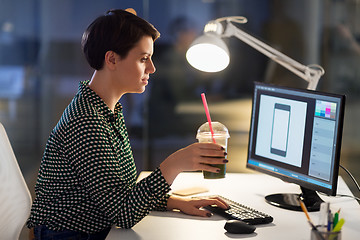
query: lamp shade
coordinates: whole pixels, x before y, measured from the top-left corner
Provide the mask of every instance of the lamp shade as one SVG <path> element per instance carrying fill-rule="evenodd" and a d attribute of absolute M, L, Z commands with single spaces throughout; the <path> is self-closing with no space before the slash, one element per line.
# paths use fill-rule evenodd
<path fill-rule="evenodd" d="M 224 69 L 228 66 L 230 59 L 229 55 L 229 51 L 224 41 L 217 35 L 213 33 L 205 33 L 205 34 L 196 39 L 191 45 L 186 54 L 186 58 L 190 65 L 199 70 L 206 72 L 216 72 L 220 71 Z"/>

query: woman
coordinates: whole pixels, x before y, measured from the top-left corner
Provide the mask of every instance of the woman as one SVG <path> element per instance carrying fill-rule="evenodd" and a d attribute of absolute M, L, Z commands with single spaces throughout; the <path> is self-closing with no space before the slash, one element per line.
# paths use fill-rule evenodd
<path fill-rule="evenodd" d="M 51 133 L 46 146 L 35 187 L 36 195 L 27 225 L 34 233 L 34 239 L 93 239 L 105 239 L 112 225 L 124 228 L 131 228 L 152 210 L 168 210 L 177 209 L 187 214 L 202 216 L 212 215 L 200 207 L 215 204 L 223 208 L 228 206 L 219 199 L 184 199 L 168 195 L 172 182 L 181 171 L 204 170 L 214 172 L 219 170 L 207 164 L 224 164 L 226 154 L 221 146 L 211 143 L 205 144 L 195 143 L 174 153 L 164 160 L 156 170 L 140 182 L 136 184 L 136 169 L 122 113 L 122 107 L 118 101 L 125 93 L 143 93 L 148 82 L 150 74 L 156 72 L 151 58 L 153 54 L 153 43 L 159 36 L 158 31 L 150 24 L 132 13 L 122 10 L 111 10 L 91 23 L 83 35 L 82 42 L 83 51 L 89 64 L 95 71 L 90 81 L 81 82 L 78 92 L 63 114 L 60 120 Z"/>

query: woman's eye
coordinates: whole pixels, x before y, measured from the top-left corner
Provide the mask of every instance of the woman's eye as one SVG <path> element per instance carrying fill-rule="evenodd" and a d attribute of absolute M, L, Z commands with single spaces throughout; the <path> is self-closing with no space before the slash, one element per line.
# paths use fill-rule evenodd
<path fill-rule="evenodd" d="M 145 57 L 141 59 L 142 62 L 146 62 L 148 59 L 148 57 Z"/>

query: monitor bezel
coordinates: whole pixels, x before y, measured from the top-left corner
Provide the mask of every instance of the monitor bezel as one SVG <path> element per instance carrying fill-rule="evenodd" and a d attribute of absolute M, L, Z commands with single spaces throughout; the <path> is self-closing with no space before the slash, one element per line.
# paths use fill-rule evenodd
<path fill-rule="evenodd" d="M 312 190 L 321 192 L 330 195 L 335 196 L 337 191 L 337 186 L 339 169 L 340 161 L 340 156 L 342 140 L 343 127 L 345 107 L 345 101 L 346 97 L 345 95 L 330 93 L 319 91 L 288 87 L 271 84 L 268 83 L 254 82 L 254 89 L 252 99 L 252 105 L 250 125 L 248 144 L 248 153 L 247 158 L 246 167 L 278 178 L 286 182 L 293 183 Z M 336 144 L 334 160 L 334 166 L 332 179 L 331 184 L 331 189 L 299 180 L 291 177 L 262 168 L 249 163 L 249 160 L 253 159 L 251 155 L 252 150 L 251 147 L 252 146 L 251 141 L 253 141 L 254 125 L 254 116 L 256 108 L 254 103 L 254 99 L 256 94 L 256 90 L 258 87 L 267 88 L 274 88 L 297 92 L 319 95 L 327 97 L 331 97 L 339 99 L 339 113 L 338 126 L 336 136 Z"/>

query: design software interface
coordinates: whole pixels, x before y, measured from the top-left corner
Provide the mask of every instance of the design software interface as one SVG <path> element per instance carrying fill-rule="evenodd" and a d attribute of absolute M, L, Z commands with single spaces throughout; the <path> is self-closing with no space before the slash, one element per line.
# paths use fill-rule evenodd
<path fill-rule="evenodd" d="M 339 118 L 340 98 L 319 94 L 315 92 L 305 91 L 297 91 L 284 88 L 279 88 L 266 85 L 258 84 L 255 88 L 253 107 L 252 126 L 250 130 L 249 153 L 248 164 L 273 172 L 323 187 L 327 188 L 331 188 L 335 157 L 337 132 L 339 126 L 335 123 Z"/>

